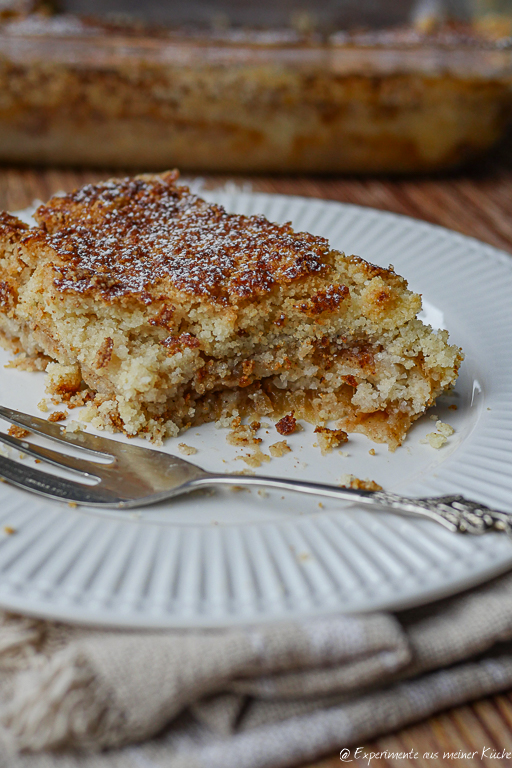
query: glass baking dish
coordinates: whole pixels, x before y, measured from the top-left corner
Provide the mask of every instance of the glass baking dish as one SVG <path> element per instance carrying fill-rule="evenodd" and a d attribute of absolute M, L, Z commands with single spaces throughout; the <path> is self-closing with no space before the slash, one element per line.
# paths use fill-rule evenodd
<path fill-rule="evenodd" d="M 364 31 L 319 33 L 289 29 L 152 30 L 66 16 L 9 18 L 0 25 L 0 161 L 157 169 L 177 166 L 188 171 L 272 173 L 403 173 L 439 171 L 456 167 L 489 149 L 504 135 L 512 113 L 512 39 L 487 40 L 462 23 L 441 25 L 426 31 L 411 27 Z"/>

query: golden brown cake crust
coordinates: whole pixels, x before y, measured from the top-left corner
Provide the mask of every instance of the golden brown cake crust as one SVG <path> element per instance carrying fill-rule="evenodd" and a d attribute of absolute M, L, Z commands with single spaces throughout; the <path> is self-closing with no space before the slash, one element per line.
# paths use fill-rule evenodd
<path fill-rule="evenodd" d="M 61 260 L 55 285 L 61 291 L 99 295 L 110 301 L 129 294 L 147 304 L 161 294 L 169 295 L 177 290 L 223 304 L 253 299 L 276 288 L 309 276 L 328 272 L 331 266 L 324 260 L 330 246 L 325 238 L 292 230 L 291 224 L 277 225 L 260 216 L 245 216 L 227 213 L 222 206 L 206 203 L 183 186 L 176 186 L 177 171 L 160 175 L 121 179 L 85 187 L 66 196 L 53 198 L 50 204 L 37 209 L 36 219 L 44 231 L 32 232 L 27 236 L 26 243 L 50 246 Z M 347 293 L 344 286 L 330 286 L 329 291 L 315 298 L 311 307 L 304 305 L 303 312 L 315 314 L 325 311 L 334 311 Z"/>
<path fill-rule="evenodd" d="M 17 234 L 28 229 L 29 226 L 16 217 L 4 211 L 0 211 L 0 237 L 3 238 L 13 234 Z"/>

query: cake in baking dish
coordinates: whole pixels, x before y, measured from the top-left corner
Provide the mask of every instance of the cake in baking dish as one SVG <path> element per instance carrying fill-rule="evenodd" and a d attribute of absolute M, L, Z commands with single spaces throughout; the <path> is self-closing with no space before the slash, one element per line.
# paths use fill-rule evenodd
<path fill-rule="evenodd" d="M 261 216 L 235 215 L 192 194 L 186 186 L 177 185 L 177 172 L 110 180 L 55 197 L 35 212 L 36 226 L 30 227 L 6 213 L 0 220 L 0 328 L 5 340 L 47 365 L 51 390 L 69 398 L 79 391 L 88 393 L 87 410 L 95 425 L 132 435 L 145 434 L 156 440 L 212 419 L 226 423 L 234 416 L 281 416 L 288 413 L 324 426 L 329 421 L 349 432 L 361 432 L 395 450 L 411 425 L 455 381 L 462 356 L 460 348 L 449 345 L 447 331 L 434 331 L 417 319 L 422 300 L 392 268 L 385 269 L 332 249 L 325 238 L 293 230 L 290 224 L 273 224 Z"/>
<path fill-rule="evenodd" d="M 167 17 L 158 28 L 107 16 L 114 0 L 62 0 L 44 3 L 45 13 L 5 14 L 6 0 L 0 1 L 0 161 L 5 163 L 159 169 L 176 165 L 200 173 L 426 173 L 468 164 L 504 137 L 512 116 L 510 79 L 512 52 L 505 13 L 503 33 L 486 35 L 469 23 L 437 20 L 426 8 L 463 6 L 463 2 L 337 2 L 326 0 L 309 3 L 314 20 L 327 13 L 322 29 L 295 29 L 289 25 L 292 2 L 228 2 L 228 18 L 251 15 L 253 22 L 240 19 L 222 30 L 196 26 L 191 16 L 200 8 L 207 17 L 220 2 L 186 0 L 142 2 L 115 0 L 114 5 L 145 17 L 152 8 Z M 414 5 L 419 10 L 418 24 L 410 25 L 409 13 Z M 48 16 L 49 4 L 71 11 Z M 370 17 L 379 5 L 383 14 L 378 22 Z M 26 8 L 35 0 L 18 0 Z M 285 26 L 275 26 L 276 14 Z"/>

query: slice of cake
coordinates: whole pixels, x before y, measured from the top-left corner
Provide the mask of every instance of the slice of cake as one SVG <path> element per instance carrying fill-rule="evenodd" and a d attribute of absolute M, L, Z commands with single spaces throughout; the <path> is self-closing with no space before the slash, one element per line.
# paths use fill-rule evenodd
<path fill-rule="evenodd" d="M 0 328 L 5 338 L 29 354 L 47 360 L 51 390 L 69 398 L 88 387 L 88 409 L 94 424 L 133 435 L 144 433 L 156 440 L 202 422 L 248 415 L 280 417 L 293 411 L 296 417 L 322 424 L 334 419 L 336 429 L 361 432 L 393 449 L 402 442 L 407 430 L 443 390 L 453 386 L 462 357 L 460 349 L 449 345 L 447 331 L 434 331 L 416 318 L 422 301 L 395 272 L 331 249 L 326 239 L 267 221 L 263 216 L 230 215 L 221 206 L 205 202 L 177 183 L 177 172 L 110 180 L 52 199 L 34 214 L 38 226 L 30 228 L 6 213 L 0 220 Z"/>

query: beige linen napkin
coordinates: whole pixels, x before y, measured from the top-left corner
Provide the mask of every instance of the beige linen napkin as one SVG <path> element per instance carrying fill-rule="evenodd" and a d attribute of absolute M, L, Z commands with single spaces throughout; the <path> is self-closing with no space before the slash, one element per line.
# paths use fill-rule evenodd
<path fill-rule="evenodd" d="M 512 574 L 459 596 L 395 616 L 386 613 L 358 616 L 335 616 L 266 626 L 217 631 L 134 632 L 90 630 L 3 614 L 0 618 L 0 768 L 252 768 L 277 768 L 315 759 L 327 752 L 363 743 L 370 738 L 419 719 L 441 709 L 512 686 L 512 602 Z"/>

